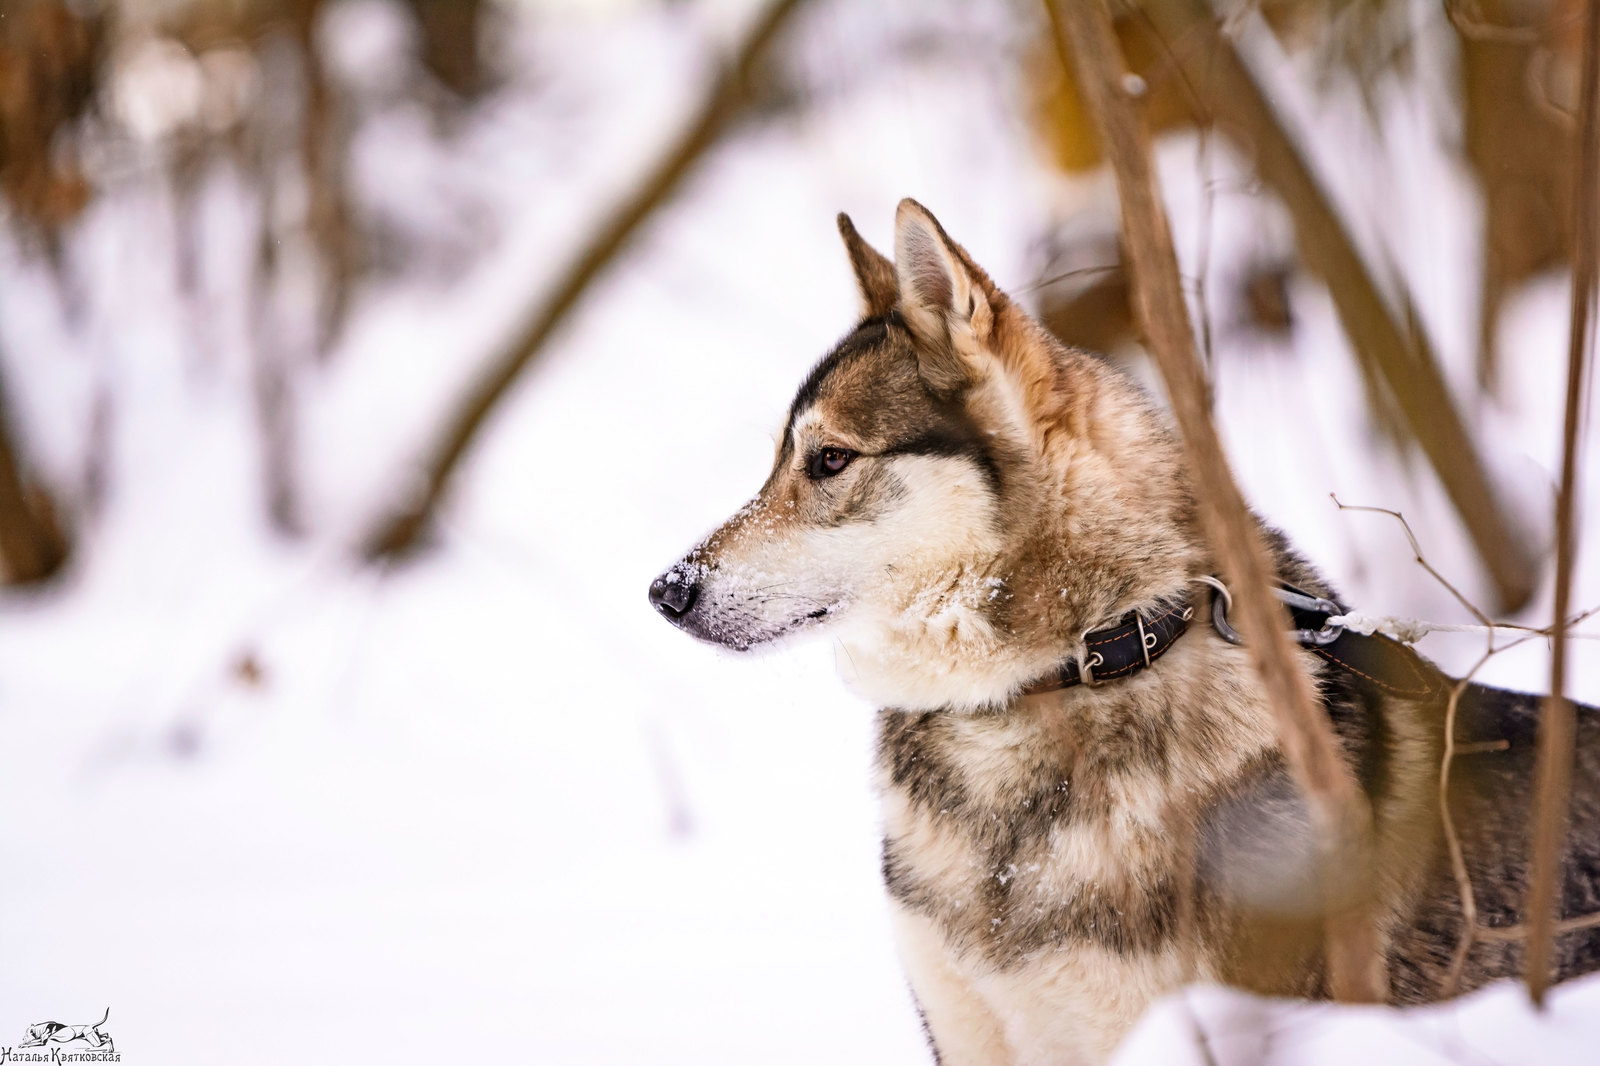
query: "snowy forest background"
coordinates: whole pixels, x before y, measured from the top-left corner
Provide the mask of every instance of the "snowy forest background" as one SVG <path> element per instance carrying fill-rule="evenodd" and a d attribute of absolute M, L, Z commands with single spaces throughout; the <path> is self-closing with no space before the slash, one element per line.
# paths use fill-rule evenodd
<path fill-rule="evenodd" d="M 652 616 L 643 596 L 651 576 L 756 489 L 770 464 L 771 437 L 803 372 L 852 324 L 856 294 L 832 221 L 840 209 L 885 248 L 896 201 L 913 195 L 1062 338 L 1101 351 L 1161 391 L 1141 349 L 1119 263 L 1116 200 L 1041 4 L 1017 0 L 0 0 L 0 986 L 0 1045 L 40 1019 L 107 1022 L 131 1062 L 429 1059 L 473 1052 L 538 1063 L 925 1062 L 927 1052 L 886 931 L 868 767 L 870 710 L 837 682 L 826 645 L 745 661 L 696 646 Z M 1331 501 L 1402 510 L 1431 564 L 1492 616 L 1547 627 L 1566 344 L 1580 4 L 1573 0 L 1286 0 L 1217 4 L 1215 21 L 1183 0 L 1119 7 L 1118 31 L 1138 73 L 1225 442 L 1247 496 L 1367 612 L 1466 623 L 1470 613 L 1416 563 L 1399 523 Z M 1456 1013 L 1404 1049 L 1405 1061 L 1519 1061 L 1535 1039 L 1548 1063 L 1592 1048 L 1600 985 L 1557 994 L 1555 1021 L 1536 1022 L 1504 994 L 1480 1027 Z M 1600 456 L 1586 443 L 1575 605 L 1600 606 L 1588 505 Z M 1534 640 L 1487 662 L 1482 680 L 1545 689 L 1548 648 Z M 1430 636 L 1422 650 L 1459 673 L 1481 655 L 1481 635 Z M 1581 642 L 1571 662 L 1574 697 L 1600 703 L 1600 660 Z M 1277 1053 L 1330 1018 L 1276 1022 Z"/>

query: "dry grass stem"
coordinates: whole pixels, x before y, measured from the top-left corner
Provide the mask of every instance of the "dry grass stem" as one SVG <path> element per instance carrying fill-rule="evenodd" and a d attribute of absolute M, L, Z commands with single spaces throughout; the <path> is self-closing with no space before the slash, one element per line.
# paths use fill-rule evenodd
<path fill-rule="evenodd" d="M 1597 273 L 1597 210 L 1595 190 L 1600 187 L 1600 0 L 1589 0 L 1585 7 L 1577 160 L 1575 167 L 1571 307 L 1561 481 L 1556 503 L 1556 563 L 1550 692 L 1540 719 L 1535 808 L 1531 828 L 1529 877 L 1524 916 L 1529 931 L 1524 963 L 1530 998 L 1541 1007 L 1549 983 L 1559 894 L 1560 862 L 1573 768 L 1576 727 L 1574 709 L 1565 695 L 1568 643 L 1562 622 L 1568 613 L 1576 552 L 1575 523 L 1579 458 L 1577 441 L 1591 335 Z"/>

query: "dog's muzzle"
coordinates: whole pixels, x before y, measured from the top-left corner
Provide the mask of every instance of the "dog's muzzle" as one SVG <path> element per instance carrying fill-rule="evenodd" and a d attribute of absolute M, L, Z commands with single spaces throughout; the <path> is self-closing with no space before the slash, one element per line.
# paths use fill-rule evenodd
<path fill-rule="evenodd" d="M 694 606 L 699 594 L 698 582 L 694 576 L 678 567 L 674 567 L 658 577 L 651 584 L 649 590 L 649 602 L 663 617 L 676 626 L 681 626 L 684 618 Z"/>

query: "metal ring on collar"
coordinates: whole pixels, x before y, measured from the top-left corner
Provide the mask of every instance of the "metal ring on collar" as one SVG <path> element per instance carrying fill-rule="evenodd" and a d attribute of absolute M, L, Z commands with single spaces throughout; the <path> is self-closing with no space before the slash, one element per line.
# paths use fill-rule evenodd
<path fill-rule="evenodd" d="M 1215 630 L 1229 643 L 1243 645 L 1242 637 L 1228 620 L 1228 613 L 1231 608 L 1231 594 L 1224 583 L 1211 575 L 1202 575 L 1191 580 L 1212 586 L 1218 594 L 1213 600 L 1212 620 Z M 1309 596 L 1289 589 L 1273 588 L 1272 593 L 1288 606 L 1333 617 L 1343 613 L 1343 608 L 1326 598 Z M 1342 623 L 1325 622 L 1319 630 L 1294 629 L 1289 637 L 1298 644 L 1310 646 L 1326 646 L 1341 636 L 1345 628 Z"/>
<path fill-rule="evenodd" d="M 1216 594 L 1213 598 L 1212 613 L 1213 627 L 1222 638 L 1231 644 L 1242 645 L 1242 637 L 1228 622 L 1227 613 L 1231 606 L 1231 594 L 1226 585 L 1218 578 L 1208 575 L 1201 575 L 1191 579 L 1192 582 L 1206 584 L 1215 590 Z"/>
<path fill-rule="evenodd" d="M 1095 687 L 1102 683 L 1093 676 L 1093 669 L 1104 664 L 1104 657 L 1099 651 L 1087 653 L 1080 661 L 1079 666 L 1080 682 L 1088 687 Z M 1085 649 L 1087 652 L 1087 630 L 1084 635 L 1085 641 Z"/>

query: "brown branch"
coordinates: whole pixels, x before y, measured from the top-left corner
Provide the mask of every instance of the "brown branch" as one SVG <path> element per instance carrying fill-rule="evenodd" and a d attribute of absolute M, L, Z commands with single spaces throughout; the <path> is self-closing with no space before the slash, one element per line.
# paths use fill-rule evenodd
<path fill-rule="evenodd" d="M 1455 727 L 1460 699 L 1472 678 L 1495 653 L 1491 634 L 1489 647 L 1463 678 L 1452 687 L 1446 710 L 1444 729 L 1445 734 L 1437 796 L 1449 860 L 1461 902 L 1463 932 L 1452 959 L 1443 992 L 1446 997 L 1455 993 L 1479 927 L 1475 893 L 1465 861 L 1464 853 L 1449 805 L 1449 782 L 1454 758 L 1463 751 L 1455 742 Z"/>
<path fill-rule="evenodd" d="M 360 271 L 360 239 L 347 188 L 349 130 L 342 128 L 340 105 L 317 43 L 317 25 L 327 5 L 323 0 L 295 0 L 290 6 L 290 27 L 301 52 L 303 105 L 299 119 L 299 150 L 307 197 L 305 229 L 320 258 L 322 271 L 319 305 L 316 310 L 316 350 L 319 358 L 325 358 L 347 319 L 352 292 Z"/>
<path fill-rule="evenodd" d="M 1325 716 L 1318 710 L 1307 675 L 1296 667 L 1283 609 L 1268 592 L 1274 573 L 1261 532 L 1232 477 L 1208 409 L 1207 388 L 1183 294 L 1171 233 L 1157 186 L 1148 140 L 1125 86 L 1126 69 L 1105 0 L 1045 0 L 1062 50 L 1070 56 L 1086 103 L 1116 177 L 1136 308 L 1153 357 L 1163 374 L 1196 486 L 1202 527 L 1230 583 L 1240 626 L 1267 700 L 1276 713 L 1279 736 L 1288 764 L 1311 810 L 1325 859 L 1360 872 L 1370 867 L 1370 811 L 1338 749 Z M 1365 899 L 1330 899 L 1325 940 L 1333 994 L 1343 1000 L 1382 1000 L 1384 981 L 1371 905 Z"/>
<path fill-rule="evenodd" d="M 1253 156 L 1261 180 L 1275 191 L 1291 215 L 1303 261 L 1325 281 L 1344 329 L 1368 379 L 1386 383 L 1410 432 L 1433 467 L 1466 528 L 1496 588 L 1500 609 L 1517 610 L 1530 599 L 1536 582 L 1537 558 L 1513 527 L 1446 383 L 1428 339 L 1419 324 L 1403 325 L 1387 303 L 1319 181 L 1246 64 L 1206 7 L 1191 0 L 1159 0 L 1141 6 L 1187 83 L 1208 86 L 1208 96 L 1194 105 Z"/>
<path fill-rule="evenodd" d="M 1541 1007 L 1549 983 L 1562 849 L 1574 758 L 1575 714 L 1565 694 L 1568 642 L 1564 621 L 1569 607 L 1576 549 L 1574 526 L 1579 458 L 1577 440 L 1597 281 L 1597 216 L 1594 190 L 1600 186 L 1600 0 L 1588 0 L 1583 33 L 1583 57 L 1579 103 L 1579 142 L 1573 186 L 1573 259 L 1568 363 L 1561 480 L 1556 507 L 1556 566 L 1550 692 L 1541 715 L 1528 887 L 1523 917 L 1530 930 L 1524 962 L 1530 998 Z"/>
<path fill-rule="evenodd" d="M 11 438 L 12 433 L 5 409 L 4 396 L 0 392 L 0 584 L 23 585 L 44 581 L 57 573 L 66 560 L 69 546 L 66 536 L 57 521 L 51 499 L 36 485 L 30 483 Z"/>
<path fill-rule="evenodd" d="M 1469 5 L 1461 0 L 1445 0 L 1444 11 L 1452 26 L 1464 37 L 1470 40 L 1500 44 L 1535 45 L 1542 43 L 1546 34 L 1539 27 L 1532 25 L 1506 25 L 1492 22 L 1485 18 L 1475 4 Z"/>
<path fill-rule="evenodd" d="M 538 359 L 548 340 L 646 219 L 672 196 L 700 158 L 716 143 L 746 102 L 751 75 L 769 46 L 803 0 L 772 0 L 714 80 L 693 119 L 632 192 L 578 252 L 554 289 L 540 301 L 522 329 L 452 414 L 423 467 L 422 489 L 397 512 L 383 518 L 365 539 L 364 550 L 369 558 L 401 555 L 413 548 L 440 502 L 459 463 L 511 385 Z"/>
<path fill-rule="evenodd" d="M 419 31 L 421 59 L 428 70 L 439 82 L 463 100 L 470 99 L 484 90 L 487 80 L 480 45 L 484 24 L 489 21 L 484 0 L 407 0 Z"/>
<path fill-rule="evenodd" d="M 1564 935 L 1574 932 L 1600 927 L 1600 911 L 1551 923 L 1549 932 L 1555 935 Z M 1477 934 L 1481 939 L 1497 941 L 1512 941 L 1532 935 L 1532 931 L 1524 924 L 1505 927 L 1478 927 Z"/>

